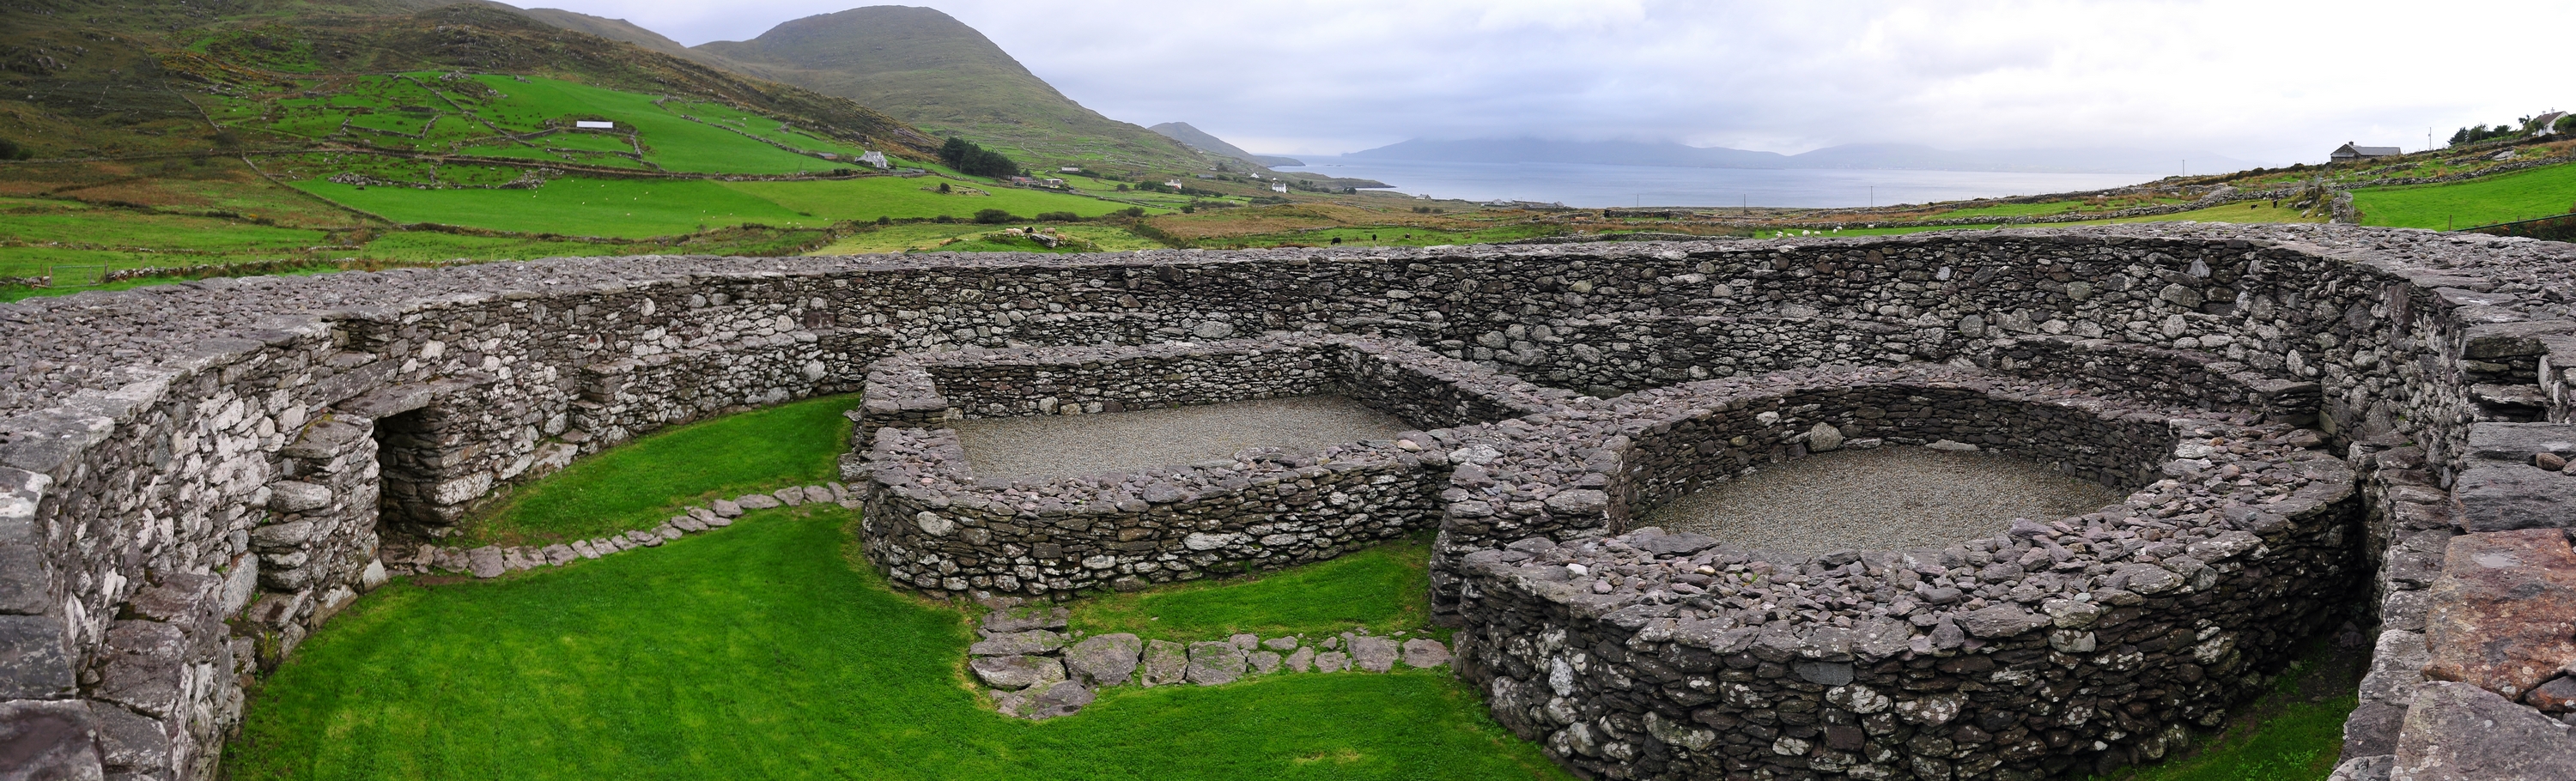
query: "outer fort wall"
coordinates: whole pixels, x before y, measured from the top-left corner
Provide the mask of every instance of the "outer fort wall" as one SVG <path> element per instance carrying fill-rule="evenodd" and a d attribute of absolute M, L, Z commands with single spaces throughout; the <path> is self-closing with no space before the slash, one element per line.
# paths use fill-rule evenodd
<path fill-rule="evenodd" d="M 1977 362 L 2007 341 L 2058 334 L 2188 351 L 2316 388 L 2322 426 L 2347 441 L 2422 445 L 2412 464 L 2436 483 L 2448 479 L 2470 420 L 2564 419 L 2566 381 L 2534 374 L 2576 362 L 2554 353 L 2559 301 L 2509 293 L 2473 266 L 2506 246 L 2364 230 L 2111 229 L 2044 234 L 1980 233 L 1886 239 L 1381 251 L 1170 252 L 1063 258 L 941 256 L 823 259 L 786 271 L 770 259 L 562 260 L 438 271 L 233 280 L 0 305 L 0 323 L 24 339 L 0 370 L 0 721 L 68 739 L 30 748 L 133 771 L 202 778 L 239 713 L 242 685 L 377 578 L 380 534 L 434 535 L 495 492 L 634 435 L 728 410 L 859 388 L 867 364 L 892 355 L 976 346 L 1123 344 L 1217 338 L 1272 330 L 1371 333 L 1592 395 L 1826 363 Z M 1443 561 L 1534 528 L 1565 536 L 1618 531 L 1579 511 L 1551 520 L 1448 538 Z"/>

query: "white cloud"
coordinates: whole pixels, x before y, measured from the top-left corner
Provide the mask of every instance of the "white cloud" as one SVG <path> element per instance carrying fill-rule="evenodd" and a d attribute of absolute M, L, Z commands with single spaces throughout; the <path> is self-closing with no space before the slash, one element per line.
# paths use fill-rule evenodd
<path fill-rule="evenodd" d="M 1069 96 L 1113 118 L 1144 124 L 1181 119 L 1255 151 L 1332 154 L 1415 137 L 1643 138 L 1791 152 L 1840 143 L 1907 142 L 1959 148 L 2105 146 L 2199 149 L 2264 161 L 2314 160 L 2343 140 L 2421 147 L 2428 125 L 2438 140 L 2460 125 L 2505 120 L 2576 102 L 2563 83 L 2560 31 L 2576 20 L 2576 5 L 2532 2 L 2482 3 L 2463 27 L 2414 24 L 2420 7 L 2315 1 L 2250 3 L 2189 0 L 2084 3 L 1983 1 L 1754 3 L 1713 0 L 1491 0 L 1487 2 L 1095 0 L 1079 3 L 955 0 L 936 6 L 983 32 Z M 843 0 L 741 0 L 720 4 L 674 0 L 550 0 L 576 11 L 629 19 L 686 43 L 752 37 L 781 20 L 844 9 Z"/>

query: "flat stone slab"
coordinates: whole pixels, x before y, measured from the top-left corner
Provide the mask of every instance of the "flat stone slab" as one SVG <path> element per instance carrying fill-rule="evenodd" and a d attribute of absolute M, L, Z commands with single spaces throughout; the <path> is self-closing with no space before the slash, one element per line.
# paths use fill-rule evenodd
<path fill-rule="evenodd" d="M 1636 525 L 1709 535 L 1734 545 L 1795 555 L 1812 555 L 1846 549 L 1898 549 L 1942 546 L 2004 532 L 2013 518 L 2047 520 L 2085 513 L 2124 499 L 2126 493 L 2065 475 L 2037 462 L 1974 452 L 1948 452 L 1922 447 L 1887 447 L 1814 454 L 1679 497 L 1643 514 Z"/>
<path fill-rule="evenodd" d="M 998 689 L 1015 690 L 1036 687 L 1043 687 L 1066 680 L 1064 667 L 1056 658 L 1042 656 L 996 656 L 972 658 L 969 663 L 970 669 L 987 685 Z"/>
<path fill-rule="evenodd" d="M 2484 690 L 2459 683 L 2436 681 L 2422 685 L 2403 722 L 2390 778 L 2411 781 L 2497 781 L 2505 779 L 2576 779 L 2576 738 L 2568 725 Z"/>
<path fill-rule="evenodd" d="M 2576 554 L 2564 531 L 2553 529 L 2524 530 L 2463 535 L 2450 539 L 2441 575 L 2433 584 L 2425 634 L 2429 657 L 2425 673 L 2433 679 L 2462 682 L 2515 699 L 2558 674 L 2560 666 L 2576 658 Z"/>
<path fill-rule="evenodd" d="M 1098 686 L 1127 684 L 1140 665 L 1143 643 L 1135 634 L 1115 633 L 1089 637 L 1071 646 L 1064 655 L 1068 671 L 1074 679 Z"/>
<path fill-rule="evenodd" d="M 1126 472 L 1226 458 L 1251 447 L 1319 448 L 1368 440 L 1390 440 L 1415 427 L 1360 402 L 1340 396 L 1310 396 L 1100 414 L 1039 416 L 956 421 L 954 426 L 975 479 L 984 482 L 1055 478 Z"/>

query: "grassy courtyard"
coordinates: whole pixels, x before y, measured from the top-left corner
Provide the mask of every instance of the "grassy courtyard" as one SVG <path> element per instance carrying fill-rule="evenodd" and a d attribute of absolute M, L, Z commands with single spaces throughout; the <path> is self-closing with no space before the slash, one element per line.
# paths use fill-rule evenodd
<path fill-rule="evenodd" d="M 558 473 L 514 491 L 493 510 L 468 521 L 468 541 L 504 544 L 543 543 L 591 538 L 632 529 L 651 528 L 689 505 L 784 487 L 819 484 L 839 479 L 837 457 L 848 450 L 853 425 L 841 414 L 859 403 L 856 396 L 834 396 L 795 402 L 660 431 L 578 461 Z"/>
<path fill-rule="evenodd" d="M 400 581 L 366 597 L 309 641 L 256 693 L 242 735 L 227 748 L 226 767 L 234 779 L 862 778 L 867 779 L 1564 779 L 1538 751 L 1490 722 L 1476 693 L 1438 670 L 1372 674 L 1282 674 L 1224 687 L 1113 688 L 1080 714 L 1040 724 L 1004 718 L 980 706 L 961 669 L 970 634 L 963 612 L 891 592 L 855 555 L 847 510 L 814 505 L 753 513 L 735 526 L 646 551 L 493 581 L 430 586 Z"/>

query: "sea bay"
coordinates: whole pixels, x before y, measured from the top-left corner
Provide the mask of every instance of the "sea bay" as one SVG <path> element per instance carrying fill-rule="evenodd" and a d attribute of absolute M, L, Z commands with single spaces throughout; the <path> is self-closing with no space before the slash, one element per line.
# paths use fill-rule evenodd
<path fill-rule="evenodd" d="M 1686 206 L 1854 207 L 2097 190 L 2137 184 L 2159 178 L 2152 174 L 1997 172 L 1891 169 L 1756 169 L 1610 165 L 1571 163 L 1470 163 L 1307 157 L 1308 165 L 1276 170 L 1378 180 L 1401 193 L 1477 201 L 1510 200 L 1558 203 L 1573 207 Z"/>

